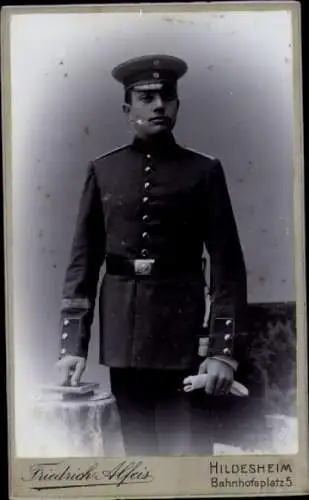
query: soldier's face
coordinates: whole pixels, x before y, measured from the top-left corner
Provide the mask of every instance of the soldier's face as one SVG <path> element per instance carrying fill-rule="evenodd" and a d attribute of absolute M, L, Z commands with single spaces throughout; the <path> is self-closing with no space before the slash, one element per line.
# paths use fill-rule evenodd
<path fill-rule="evenodd" d="M 124 105 L 124 110 L 128 117 L 129 121 L 137 136 L 145 138 L 153 136 L 164 131 L 172 131 L 176 122 L 179 105 L 176 89 L 167 89 L 163 88 L 162 90 L 145 90 L 141 91 L 133 90 L 131 93 L 131 102 Z"/>

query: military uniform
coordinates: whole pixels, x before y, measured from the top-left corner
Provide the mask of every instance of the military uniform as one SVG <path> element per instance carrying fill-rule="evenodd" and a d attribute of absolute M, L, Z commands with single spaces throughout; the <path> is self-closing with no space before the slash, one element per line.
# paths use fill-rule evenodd
<path fill-rule="evenodd" d="M 99 362 L 111 368 L 112 387 L 123 385 L 132 377 L 132 387 L 137 384 L 136 373 L 144 377 L 151 373 L 152 388 L 155 375 L 164 373 L 165 380 L 171 375 L 179 386 L 182 376 L 195 366 L 199 338 L 203 333 L 203 320 L 205 312 L 204 288 L 205 282 L 201 257 L 205 244 L 211 259 L 211 280 L 210 287 L 212 302 L 209 330 L 208 356 L 215 356 L 226 361 L 241 360 L 243 349 L 242 336 L 237 334 L 244 331 L 244 314 L 246 302 L 246 278 L 245 265 L 221 161 L 179 146 L 171 132 L 146 141 L 137 137 L 130 144 L 101 156 L 89 164 L 80 204 L 71 254 L 64 281 L 61 322 L 61 356 L 68 354 L 86 357 L 95 303 L 100 267 L 106 262 L 106 270 L 99 293 L 100 345 Z M 138 77 L 138 81 L 146 81 L 149 68 L 141 60 Z M 155 62 L 159 60 L 165 79 L 167 69 L 160 58 L 153 60 L 156 78 L 162 76 Z M 113 74 L 124 82 L 126 71 L 120 68 Z M 185 69 L 176 65 L 172 70 L 178 79 Z M 132 73 L 137 74 L 136 66 L 125 83 L 132 86 Z"/>

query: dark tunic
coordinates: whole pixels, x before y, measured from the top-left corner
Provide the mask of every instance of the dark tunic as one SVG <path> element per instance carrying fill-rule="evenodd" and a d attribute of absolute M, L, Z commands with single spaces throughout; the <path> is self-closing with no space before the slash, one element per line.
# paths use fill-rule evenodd
<path fill-rule="evenodd" d="M 87 356 L 100 268 L 109 258 L 113 259 L 113 272 L 105 274 L 99 292 L 100 342 L 100 363 L 110 367 L 188 369 L 197 350 L 197 341 L 201 333 L 205 309 L 204 290 L 204 275 L 200 266 L 204 243 L 211 259 L 211 295 L 212 299 L 209 354 L 230 356 L 239 360 L 242 356 L 243 342 L 238 342 L 244 329 L 244 310 L 246 303 L 246 277 L 245 266 L 224 174 L 220 161 L 183 148 L 170 135 L 152 144 L 136 139 L 130 144 L 90 162 L 81 199 L 69 264 L 66 271 L 63 292 L 61 323 L 61 356 L 67 354 Z M 120 266 L 117 274 L 117 257 L 129 259 L 151 258 L 159 263 L 159 272 L 149 276 L 127 275 Z"/>

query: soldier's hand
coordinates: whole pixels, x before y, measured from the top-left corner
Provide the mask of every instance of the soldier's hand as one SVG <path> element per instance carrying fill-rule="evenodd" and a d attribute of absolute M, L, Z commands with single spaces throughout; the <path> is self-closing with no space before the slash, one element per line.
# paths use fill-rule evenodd
<path fill-rule="evenodd" d="M 205 387 L 205 393 L 213 395 L 221 395 L 228 394 L 232 385 L 234 378 L 234 369 L 225 363 L 215 359 L 210 358 L 206 358 L 206 360 L 200 365 L 198 373 L 208 373 L 207 381 Z"/>
<path fill-rule="evenodd" d="M 86 359 L 78 356 L 66 355 L 56 363 L 55 367 L 59 375 L 59 385 L 70 385 L 74 386 L 78 385 L 83 374 L 86 368 Z"/>

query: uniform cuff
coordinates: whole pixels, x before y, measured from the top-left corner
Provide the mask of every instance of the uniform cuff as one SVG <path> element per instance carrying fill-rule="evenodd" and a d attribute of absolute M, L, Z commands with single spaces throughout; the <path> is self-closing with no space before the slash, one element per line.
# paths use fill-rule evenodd
<path fill-rule="evenodd" d="M 79 317 L 73 316 L 69 314 L 64 313 L 62 317 L 60 345 L 60 358 L 66 355 L 78 356 L 86 358 L 88 353 L 89 333 L 89 329 L 85 324 L 84 317 Z"/>
<path fill-rule="evenodd" d="M 224 356 L 230 358 L 233 356 L 233 351 L 235 336 L 235 317 L 233 308 L 227 307 L 219 307 L 217 306 L 213 312 L 210 325 L 210 331 L 208 355 L 211 356 Z"/>

